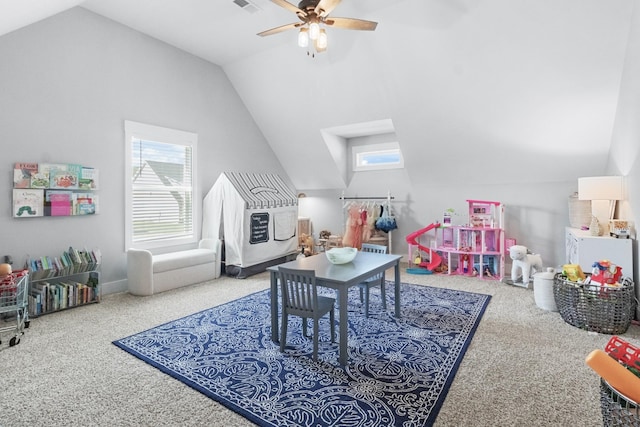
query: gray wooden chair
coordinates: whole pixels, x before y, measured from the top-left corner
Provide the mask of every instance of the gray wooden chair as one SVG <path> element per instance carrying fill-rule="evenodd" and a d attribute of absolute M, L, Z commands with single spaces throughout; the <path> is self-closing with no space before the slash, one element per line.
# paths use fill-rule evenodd
<path fill-rule="evenodd" d="M 365 309 L 365 317 L 369 317 L 369 301 L 370 289 L 376 286 L 380 286 L 381 292 L 382 305 L 383 309 L 387 309 L 386 300 L 386 296 L 384 283 L 385 281 L 385 277 L 384 272 L 375 275 L 358 284 L 360 292 L 360 301 L 364 303 Z M 386 254 L 388 246 L 363 243 L 361 250 L 363 252 L 369 252 L 373 253 Z"/>
<path fill-rule="evenodd" d="M 282 321 L 280 345 L 280 351 L 285 352 L 288 318 L 290 314 L 302 317 L 303 336 L 307 337 L 307 318 L 312 318 L 314 322 L 313 327 L 313 360 L 317 362 L 319 331 L 318 327 L 319 319 L 330 312 L 331 342 L 335 342 L 335 299 L 318 295 L 317 291 L 315 274 L 314 270 L 302 270 L 279 267 L 280 284 L 282 299 Z"/>

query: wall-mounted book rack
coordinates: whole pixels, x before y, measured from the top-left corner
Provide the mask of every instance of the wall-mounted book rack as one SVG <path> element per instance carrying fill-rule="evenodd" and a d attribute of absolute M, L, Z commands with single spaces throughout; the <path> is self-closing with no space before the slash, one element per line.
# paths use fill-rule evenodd
<path fill-rule="evenodd" d="M 98 189 L 99 181 L 98 169 L 76 164 L 48 163 L 16 163 L 14 167 L 13 182 L 13 193 L 12 214 L 13 218 L 24 218 L 48 216 L 69 216 L 98 214 L 98 198 L 94 191 Z"/>

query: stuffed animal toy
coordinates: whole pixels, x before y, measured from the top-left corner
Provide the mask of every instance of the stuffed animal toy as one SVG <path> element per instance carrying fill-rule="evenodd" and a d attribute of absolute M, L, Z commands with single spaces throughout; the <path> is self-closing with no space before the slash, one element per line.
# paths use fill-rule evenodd
<path fill-rule="evenodd" d="M 543 270 L 542 260 L 540 254 L 530 254 L 526 246 L 518 245 L 514 245 L 509 248 L 510 256 L 513 262 L 512 265 L 511 278 L 514 282 L 518 281 L 522 276 L 522 283 L 528 286 L 530 278 L 531 278 L 534 272 L 539 272 Z M 519 274 L 519 270 L 521 271 L 521 275 Z"/>
<path fill-rule="evenodd" d="M 304 233 L 302 233 L 299 238 L 300 245 L 303 249 L 304 254 L 305 256 L 309 256 L 313 255 L 314 244 L 313 237 Z"/>

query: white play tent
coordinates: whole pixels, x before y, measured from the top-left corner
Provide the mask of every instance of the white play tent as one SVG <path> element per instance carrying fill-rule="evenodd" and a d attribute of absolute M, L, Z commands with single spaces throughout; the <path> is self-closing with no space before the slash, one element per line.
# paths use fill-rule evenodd
<path fill-rule="evenodd" d="M 224 172 L 219 177 L 203 200 L 203 238 L 219 239 L 223 241 L 223 261 L 227 275 L 243 278 L 262 271 L 268 267 L 292 259 L 297 251 L 297 228 L 298 202 L 297 197 L 278 175 L 250 173 Z"/>

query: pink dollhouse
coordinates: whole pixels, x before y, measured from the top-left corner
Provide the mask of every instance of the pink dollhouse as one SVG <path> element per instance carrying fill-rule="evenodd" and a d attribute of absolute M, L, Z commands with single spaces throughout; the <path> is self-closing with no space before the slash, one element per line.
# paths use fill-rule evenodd
<path fill-rule="evenodd" d="M 446 261 L 447 273 L 473 276 L 483 279 L 490 279 L 501 280 L 504 276 L 505 246 L 504 227 L 504 207 L 501 202 L 476 200 L 467 200 L 468 206 L 468 223 L 463 225 L 441 226 L 436 233 L 436 249 Z"/>

